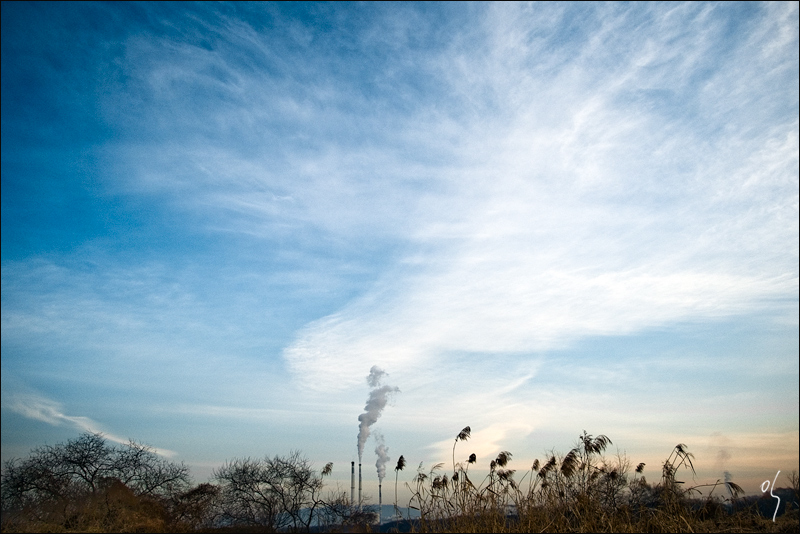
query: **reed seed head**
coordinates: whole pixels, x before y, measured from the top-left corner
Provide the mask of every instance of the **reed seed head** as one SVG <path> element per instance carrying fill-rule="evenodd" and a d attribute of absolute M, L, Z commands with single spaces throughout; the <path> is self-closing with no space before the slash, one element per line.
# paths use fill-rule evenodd
<path fill-rule="evenodd" d="M 728 488 L 732 495 L 734 499 L 745 493 L 744 492 L 743 488 L 735 483 L 729 481 L 725 483 L 726 487 Z"/>
<path fill-rule="evenodd" d="M 499 453 L 499 454 L 496 460 L 497 465 L 504 468 L 511 459 L 512 455 L 509 451 L 503 451 Z"/>
<path fill-rule="evenodd" d="M 579 451 L 577 448 L 573 448 L 564 458 L 561 465 L 561 472 L 564 476 L 568 478 L 572 476 L 576 470 L 578 466 L 579 460 Z"/>
<path fill-rule="evenodd" d="M 322 470 L 321 475 L 324 476 L 330 475 L 332 471 L 333 466 L 333 462 L 328 462 L 324 467 Z"/>
<path fill-rule="evenodd" d="M 612 444 L 612 441 L 608 437 L 604 435 L 600 435 L 595 439 L 593 444 L 595 453 L 599 453 L 605 450 L 609 444 Z"/>
<path fill-rule="evenodd" d="M 507 481 L 511 481 L 511 478 L 515 472 L 515 470 L 504 470 L 502 469 L 497 471 L 498 477 L 502 480 Z"/>

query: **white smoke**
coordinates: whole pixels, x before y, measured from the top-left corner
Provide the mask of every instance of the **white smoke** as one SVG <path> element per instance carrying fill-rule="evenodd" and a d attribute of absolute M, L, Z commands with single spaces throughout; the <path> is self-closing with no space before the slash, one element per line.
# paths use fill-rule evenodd
<path fill-rule="evenodd" d="M 375 434 L 376 445 L 375 452 L 377 456 L 376 465 L 379 482 L 382 483 L 382 481 L 385 477 L 386 473 L 386 464 L 389 460 L 388 449 L 385 444 L 383 435 L 377 432 Z"/>
<path fill-rule="evenodd" d="M 359 463 L 361 463 L 365 443 L 370 434 L 370 427 L 378 420 L 392 393 L 396 393 L 400 392 L 399 388 L 386 385 L 387 386 L 378 387 L 383 376 L 388 374 L 378 367 L 373 365 L 367 378 L 368 385 L 373 388 L 370 392 L 365 408 L 365 412 L 358 416 L 359 423 L 358 448 Z"/>
<path fill-rule="evenodd" d="M 380 385 L 380 382 L 383 376 L 388 374 L 377 366 L 372 366 L 369 376 L 367 378 L 368 385 L 373 388 L 374 388 Z"/>

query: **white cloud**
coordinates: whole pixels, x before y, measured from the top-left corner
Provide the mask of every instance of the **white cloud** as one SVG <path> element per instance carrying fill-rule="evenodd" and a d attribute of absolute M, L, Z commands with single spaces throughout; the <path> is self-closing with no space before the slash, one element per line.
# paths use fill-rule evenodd
<path fill-rule="evenodd" d="M 45 397 L 30 393 L 12 393 L 7 404 L 9 409 L 25 417 L 56 426 L 70 426 L 82 432 L 99 433 L 107 440 L 126 445 L 131 441 L 101 430 L 101 425 L 86 416 L 73 416 L 63 413 L 63 408 L 61 404 Z M 177 454 L 173 451 L 152 447 L 154 453 L 167 457 L 171 457 Z"/>
<path fill-rule="evenodd" d="M 698 126 L 673 119 L 664 126 L 648 109 L 621 107 L 613 102 L 614 94 L 639 80 L 637 67 L 601 80 L 599 85 L 544 86 L 544 93 L 561 105 L 568 120 L 539 124 L 534 119 L 541 105 L 514 102 L 503 118 L 519 111 L 522 118 L 503 124 L 486 117 L 486 130 L 466 132 L 464 162 L 479 162 L 475 168 L 464 163 L 446 175 L 451 184 L 443 195 L 427 194 L 409 223 L 412 244 L 408 267 L 389 272 L 363 298 L 307 327 L 284 354 L 303 377 L 310 370 L 318 387 L 348 387 L 369 363 L 413 365 L 440 352 L 466 350 L 490 352 L 547 350 L 587 335 L 624 334 L 674 321 L 706 319 L 765 310 L 784 298 L 783 315 L 797 291 L 797 229 L 786 222 L 796 219 L 797 121 L 761 132 L 757 139 L 733 138 L 738 154 L 721 145 L 702 155 L 689 146 Z M 542 81 L 511 81 L 508 88 L 502 74 L 471 69 L 474 76 L 492 79 L 496 90 L 508 93 L 520 86 L 541 98 Z M 683 62 L 678 69 L 688 72 L 699 67 L 673 46 L 672 54 Z M 648 78 L 673 86 L 665 77 L 674 69 L 669 65 Z M 630 83 L 618 84 L 619 74 Z"/>
<path fill-rule="evenodd" d="M 109 120 L 127 134 L 120 146 L 107 146 L 112 192 L 145 196 L 203 237 L 248 238 L 204 255 L 170 250 L 162 272 L 152 265 L 135 269 L 101 267 L 107 276 L 126 278 L 99 283 L 94 273 L 56 272 L 51 288 L 43 292 L 35 276 L 41 264 L 4 262 L 4 341 L 24 339 L 29 333 L 73 332 L 71 343 L 154 361 L 192 361 L 192 373 L 210 375 L 240 396 L 285 403 L 275 387 L 242 387 L 240 375 L 220 373 L 215 358 L 249 366 L 239 353 L 286 334 L 287 323 L 252 319 L 314 305 L 325 292 L 348 294 L 300 329 L 282 354 L 298 388 L 314 389 L 313 399 L 342 399 L 375 363 L 387 369 L 403 392 L 398 401 L 410 415 L 472 424 L 487 453 L 509 435 L 529 432 L 544 420 L 514 406 L 540 374 L 544 352 L 571 346 L 586 337 L 627 335 L 666 325 L 763 314 L 796 325 L 798 282 L 798 160 L 796 4 L 760 6 L 758 16 L 735 20 L 725 4 L 648 5 L 474 4 L 440 32 L 424 14 L 366 19 L 367 28 L 345 34 L 293 26 L 291 42 L 222 16 L 204 28 L 217 40 L 207 48 L 163 36 L 131 37 L 122 62 L 127 81 L 105 102 Z M 186 409 L 192 413 L 235 419 L 283 419 L 285 414 L 215 398 Z M 172 272 L 171 261 L 209 266 Z M 420 44 L 420 34 L 436 37 L 434 47 Z M 30 411 L 67 423 L 49 410 Z M 24 295 L 19 306 L 6 296 Z M 528 378 L 509 392 L 517 376 Z M 222 283 L 240 275 L 241 284 Z"/>
<path fill-rule="evenodd" d="M 455 99 L 473 113 L 458 117 L 452 160 L 436 173 L 438 184 L 425 192 L 399 229 L 409 237 L 404 257 L 362 295 L 334 313 L 309 324 L 283 353 L 290 368 L 304 385 L 334 394 L 357 386 L 365 370 L 375 363 L 391 371 L 403 391 L 420 389 L 403 400 L 405 410 L 437 427 L 444 419 L 487 429 L 482 451 L 494 451 L 505 438 L 554 422 L 530 415 L 542 404 L 526 395 L 481 394 L 479 403 L 457 393 L 461 383 L 475 396 L 495 373 L 500 383 L 524 372 L 538 376 L 544 351 L 569 347 L 585 337 L 627 335 L 680 323 L 721 321 L 736 316 L 761 315 L 796 324 L 798 241 L 797 118 L 750 112 L 749 105 L 773 111 L 782 97 L 766 85 L 785 83 L 758 57 L 760 48 L 751 41 L 720 50 L 722 28 L 707 8 L 682 7 L 669 14 L 655 13 L 633 34 L 614 31 L 618 21 L 605 21 L 567 65 L 544 50 L 555 45 L 532 29 L 524 14 L 502 12 L 504 24 L 486 23 L 494 40 L 474 46 L 459 42 L 440 62 Z M 426 140 L 449 138 L 453 122 L 433 115 L 416 131 Z M 573 399 L 557 399 L 550 408 L 579 420 Z M 364 205 L 362 216 L 379 222 L 384 215 Z M 791 47 L 785 40 L 773 63 L 782 64 Z M 497 360 L 511 357 L 517 363 L 498 371 Z M 431 445 L 446 459 L 447 440 Z M 464 369 L 463 353 L 481 354 Z M 760 46 L 771 46 L 773 35 L 764 32 Z M 386 193 L 403 195 L 401 185 Z M 434 404 L 441 417 L 429 412 Z"/>

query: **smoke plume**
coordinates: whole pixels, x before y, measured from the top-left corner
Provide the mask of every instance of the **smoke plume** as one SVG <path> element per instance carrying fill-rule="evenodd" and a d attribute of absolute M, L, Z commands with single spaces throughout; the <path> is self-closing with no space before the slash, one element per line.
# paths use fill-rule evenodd
<path fill-rule="evenodd" d="M 360 423 L 358 437 L 358 449 L 359 463 L 361 463 L 365 443 L 370 434 L 370 427 L 377 421 L 388 401 L 391 394 L 400 392 L 399 388 L 387 385 L 379 387 L 381 379 L 387 373 L 378 367 L 373 365 L 367 378 L 368 385 L 373 388 L 370 392 L 365 408 L 365 412 L 359 415 L 358 419 Z"/>
<path fill-rule="evenodd" d="M 380 484 L 385 477 L 386 473 L 386 464 L 389 460 L 388 449 L 385 444 L 383 435 L 377 432 L 375 434 L 376 445 L 375 452 L 377 456 L 376 467 Z"/>
<path fill-rule="evenodd" d="M 380 382 L 383 376 L 388 374 L 377 366 L 373 366 L 370 370 L 370 374 L 367 378 L 368 385 L 373 388 L 374 388 L 380 385 Z"/>

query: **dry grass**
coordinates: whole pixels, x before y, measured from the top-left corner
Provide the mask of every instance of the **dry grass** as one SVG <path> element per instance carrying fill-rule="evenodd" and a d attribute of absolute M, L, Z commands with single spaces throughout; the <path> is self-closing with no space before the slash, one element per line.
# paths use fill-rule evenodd
<path fill-rule="evenodd" d="M 684 443 L 676 445 L 662 465 L 660 482 L 649 484 L 642 475 L 644 464 L 640 462 L 631 474 L 629 460 L 622 454 L 608 460 L 603 453 L 612 442 L 605 434 L 594 437 L 584 432 L 578 439 L 576 446 L 564 455 L 551 451 L 542 463 L 538 459 L 520 476 L 510 465 L 513 455 L 505 450 L 489 463 L 489 474 L 478 484 L 469 477 L 468 468 L 475 460 L 474 454 L 464 463 L 454 463 L 454 473 L 449 477 L 439 474 L 440 463 L 425 473 L 421 465 L 409 488 L 413 493 L 409 506 L 420 511 L 420 518 L 411 523 L 412 531 L 425 532 L 790 532 L 799 531 L 797 508 L 790 510 L 775 522 L 760 515 L 754 506 L 731 513 L 732 505 L 744 493 L 740 487 L 730 482 L 691 486 L 676 478 L 681 471 L 694 472 L 693 456 Z M 718 486 L 727 490 L 728 499 L 713 493 Z M 703 498 L 700 488 L 709 492 Z M 796 486 L 796 477 L 789 480 Z"/>
<path fill-rule="evenodd" d="M 797 505 L 784 502 L 786 512 L 775 521 L 760 514 L 755 504 L 746 505 L 741 487 L 729 482 L 690 486 L 678 475 L 694 473 L 694 458 L 684 443 L 675 446 L 662 464 L 660 480 L 651 484 L 643 477 L 644 463 L 639 463 L 633 470 L 626 455 L 604 456 L 611 441 L 605 434 L 594 437 L 584 432 L 565 455 L 551 450 L 542 461 L 536 459 L 528 470 L 512 470 L 513 454 L 504 450 L 490 461 L 488 474 L 481 480 L 473 480 L 468 469 L 477 462 L 473 453 L 463 462 L 455 462 L 456 444 L 469 440 L 471 429 L 466 426 L 454 439 L 452 472 L 442 472 L 443 463 L 424 470 L 422 463 L 407 486 L 413 494 L 408 506 L 419 511 L 420 518 L 382 526 L 418 532 L 800 532 Z M 219 521 L 225 487 L 206 483 L 176 494 L 157 496 L 138 494 L 118 480 L 108 479 L 109 483 L 92 492 L 38 501 L 38 505 L 25 509 L 9 507 L 4 497 L 1 532 L 270 532 L 273 527 L 266 525 L 234 525 Z M 378 530 L 371 513 L 351 508 L 346 493 L 341 491 L 313 501 L 326 532 L 366 532 Z M 794 472 L 788 477 L 795 504 L 798 499 L 798 474 Z M 407 462 L 402 455 L 396 465 L 395 506 L 398 479 Z M 329 463 L 320 471 L 320 477 L 330 473 L 333 466 Z"/>

